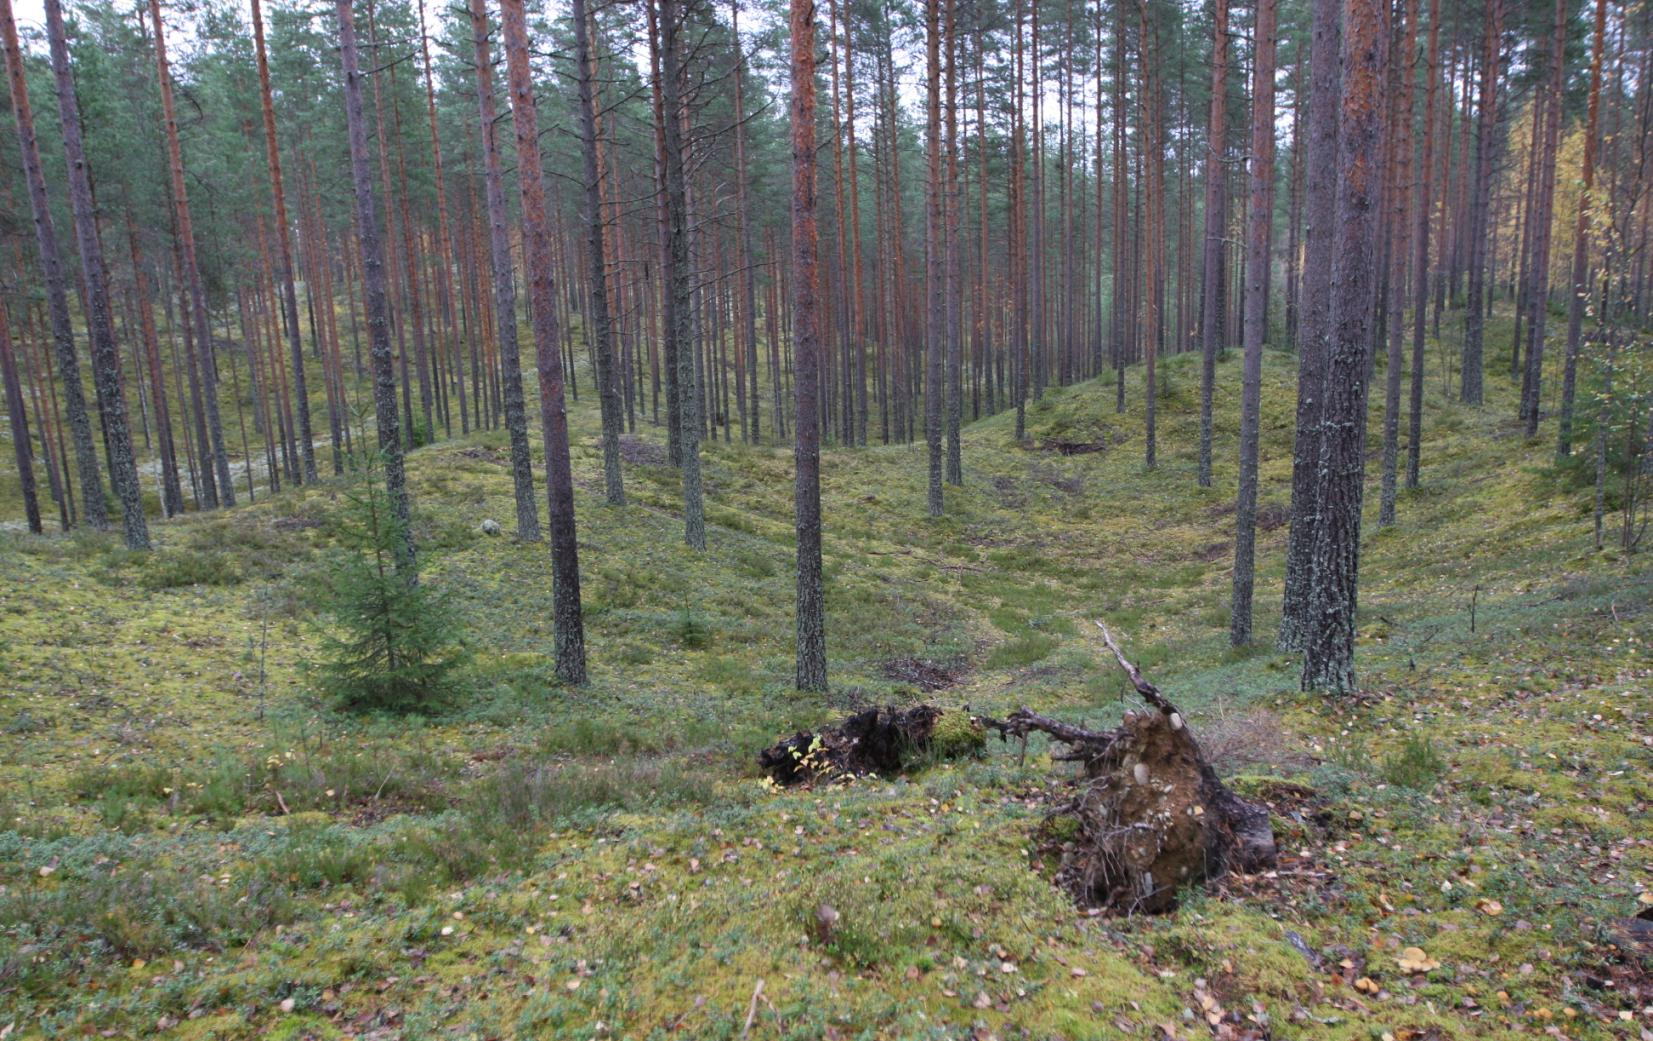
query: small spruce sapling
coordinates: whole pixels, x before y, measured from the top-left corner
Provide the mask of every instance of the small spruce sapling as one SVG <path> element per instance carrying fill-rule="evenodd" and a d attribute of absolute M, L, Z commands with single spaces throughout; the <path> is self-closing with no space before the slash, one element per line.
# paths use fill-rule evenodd
<path fill-rule="evenodd" d="M 340 537 L 345 550 L 323 585 L 323 612 L 332 624 L 323 634 L 324 659 L 315 670 L 320 687 L 341 709 L 424 714 L 441 710 L 454 693 L 456 671 L 465 656 L 458 617 L 445 590 L 396 569 L 394 552 L 403 535 L 382 480 L 379 455 L 372 453 L 363 458 L 351 457 L 351 479 L 343 491 L 349 507 Z"/>

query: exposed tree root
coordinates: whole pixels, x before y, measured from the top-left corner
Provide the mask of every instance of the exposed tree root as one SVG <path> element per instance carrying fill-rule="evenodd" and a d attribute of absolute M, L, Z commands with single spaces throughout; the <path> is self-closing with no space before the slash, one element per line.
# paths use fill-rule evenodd
<path fill-rule="evenodd" d="M 1217 879 L 1229 872 L 1252 873 L 1275 865 L 1276 847 L 1267 810 L 1235 795 L 1217 777 L 1177 708 L 1123 656 L 1107 627 L 1098 621 L 1104 641 L 1151 712 L 1128 712 L 1119 728 L 1096 732 L 1021 708 L 1002 721 L 929 706 L 869 708 L 819 732 L 802 731 L 760 753 L 759 763 L 777 785 L 795 785 L 872 774 L 889 776 L 900 772 L 922 755 L 948 757 L 979 749 L 985 729 L 996 730 L 1003 740 L 1042 732 L 1067 749 L 1052 758 L 1082 763 L 1084 773 L 1073 798 L 1051 813 L 1053 831 L 1064 831 L 1057 881 L 1083 905 L 1128 913 L 1165 911 L 1174 906 L 1179 889 Z"/>
<path fill-rule="evenodd" d="M 1230 871 L 1250 873 L 1274 865 L 1277 852 L 1267 811 L 1235 795 L 1217 777 L 1177 708 L 1124 657 L 1106 626 L 1098 622 L 1104 641 L 1153 713 L 1128 712 L 1121 726 L 1111 731 L 1090 731 L 1021 708 L 1003 721 L 983 720 L 1007 739 L 1041 731 L 1069 749 L 1054 758 L 1083 763 L 1085 778 L 1073 799 L 1052 813 L 1054 823 L 1071 822 L 1072 833 L 1062 844 L 1058 882 L 1084 905 L 1130 912 L 1156 912 L 1172 908 L 1180 888 L 1217 878 Z"/>
<path fill-rule="evenodd" d="M 985 729 L 967 713 L 923 704 L 908 708 L 884 707 L 867 709 L 819 732 L 803 731 L 759 753 L 759 763 L 766 775 L 779 785 L 785 786 L 869 775 L 894 776 L 916 759 L 930 754 L 950 757 L 979 750 L 984 743 Z"/>

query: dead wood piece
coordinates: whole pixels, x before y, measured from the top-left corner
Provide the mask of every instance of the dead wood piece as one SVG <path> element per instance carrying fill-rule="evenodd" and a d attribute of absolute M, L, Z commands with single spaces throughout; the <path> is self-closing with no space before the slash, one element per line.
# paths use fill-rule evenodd
<path fill-rule="evenodd" d="M 1608 941 L 1628 959 L 1639 959 L 1653 966 L 1653 907 L 1633 916 L 1615 920 L 1608 925 Z"/>
<path fill-rule="evenodd" d="M 1024 738 L 1033 732 L 1042 732 L 1080 752 L 1100 755 L 1118 735 L 1119 731 L 1093 731 L 1039 714 L 1024 706 L 1003 720 L 983 716 L 981 721 L 985 727 L 998 731 L 1002 740 L 1013 737 Z"/>

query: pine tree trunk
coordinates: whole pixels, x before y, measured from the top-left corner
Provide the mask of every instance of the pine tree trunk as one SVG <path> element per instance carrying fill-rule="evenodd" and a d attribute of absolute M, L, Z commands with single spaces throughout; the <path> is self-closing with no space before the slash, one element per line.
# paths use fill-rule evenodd
<path fill-rule="evenodd" d="M 432 263 L 435 273 L 443 335 L 439 339 L 438 359 L 450 364 L 453 387 L 459 403 L 462 434 L 469 431 L 469 417 L 465 401 L 463 354 L 459 351 L 455 331 L 455 308 L 451 282 L 454 250 L 448 209 L 444 160 L 438 128 L 428 33 L 426 29 L 424 3 L 420 0 L 417 11 L 420 30 L 421 52 L 427 105 L 433 177 L 437 208 L 436 247 Z M 451 423 L 445 391 L 443 401 L 444 423 Z"/>
<path fill-rule="evenodd" d="M 1417 8 L 1408 8 L 1405 0 L 1399 0 L 1395 11 L 1404 24 L 1397 32 L 1403 50 L 1392 65 L 1399 71 L 1389 133 L 1392 171 L 1389 228 L 1390 253 L 1388 312 L 1386 322 L 1387 346 L 1385 380 L 1385 405 L 1381 452 L 1379 529 L 1395 524 L 1402 370 L 1404 363 L 1404 320 L 1408 250 L 1407 202 L 1412 191 L 1410 162 L 1413 148 L 1412 98 L 1413 60 L 1417 48 Z"/>
<path fill-rule="evenodd" d="M 746 141 L 746 114 L 744 100 L 744 83 L 747 73 L 746 61 L 739 33 L 739 0 L 731 0 L 731 34 L 735 48 L 734 90 L 737 229 L 742 300 L 741 317 L 743 325 L 751 413 L 747 433 L 752 444 L 761 442 L 761 419 L 756 314 L 756 265 L 751 228 Z M 865 437 L 863 416 L 862 442 Z"/>
<path fill-rule="evenodd" d="M 159 0 L 148 0 L 155 36 L 156 58 L 168 147 L 169 167 L 182 278 L 187 301 L 186 321 L 191 320 L 195 331 L 194 358 L 198 358 L 201 407 L 198 425 L 204 427 L 204 438 L 200 448 L 203 463 L 201 482 L 206 507 L 235 506 L 235 496 L 219 409 L 216 365 L 205 293 L 196 256 L 196 246 L 179 139 L 171 73 L 168 63 Z"/>
<path fill-rule="evenodd" d="M 1010 148 L 1010 164 L 1011 168 L 1009 237 L 1010 271 L 1014 297 L 1011 369 L 1011 392 L 1015 406 L 1014 438 L 1018 444 L 1026 438 L 1027 367 L 1028 281 L 1026 266 L 1026 214 L 1023 74 L 1024 70 L 1023 21 L 1023 0 L 1012 0 L 1015 4 L 1014 83 L 1013 127 Z"/>
<path fill-rule="evenodd" d="M 1385 136 L 1384 88 L 1389 33 L 1386 0 L 1345 0 L 1337 189 L 1337 226 L 1331 276 L 1331 316 L 1325 399 L 1321 420 L 1322 448 L 1317 495 L 1321 514 L 1314 546 L 1310 625 L 1304 645 L 1303 689 L 1344 693 L 1355 688 L 1354 654 L 1369 346 L 1372 342 Z"/>
<path fill-rule="evenodd" d="M 3 376 L 5 399 L 28 530 L 34 534 L 43 534 L 43 527 L 37 491 L 25 400 L 17 369 L 5 305 L 0 301 L 0 376 Z"/>
<path fill-rule="evenodd" d="M 574 499 L 562 367 L 558 346 L 558 306 L 553 271 L 553 245 L 548 221 L 538 136 L 539 132 L 523 0 L 501 0 L 501 24 L 516 141 L 518 175 L 533 336 L 535 341 L 548 490 L 549 522 L 553 575 L 556 675 L 567 684 L 583 685 L 587 679 Z"/>
<path fill-rule="evenodd" d="M 48 475 L 48 491 L 58 507 L 60 530 L 68 532 L 73 524 L 73 505 L 68 470 L 67 450 L 64 445 L 61 424 L 55 413 L 56 404 L 55 385 L 45 344 L 41 342 L 41 370 L 45 375 L 47 392 L 42 391 L 29 346 L 34 324 L 25 310 L 25 337 L 22 351 L 25 375 L 36 415 L 40 420 L 40 435 L 41 456 Z M 53 443 L 59 447 L 54 456 Z"/>
<path fill-rule="evenodd" d="M 819 473 L 819 306 L 817 298 L 817 243 L 815 133 L 815 33 L 813 0 L 792 0 L 790 8 L 791 48 L 791 125 L 793 174 L 792 231 L 794 253 L 793 310 L 795 355 L 795 471 L 794 502 L 797 546 L 796 641 L 796 687 L 804 691 L 826 690 L 827 678 Z"/>
<path fill-rule="evenodd" d="M 411 580 L 417 571 L 396 390 L 396 375 L 392 353 L 385 258 L 367 142 L 367 128 L 363 110 L 360 68 L 352 0 L 336 0 L 355 214 L 367 316 L 379 454 L 382 461 L 386 492 L 398 529 L 395 550 L 396 568 Z"/>
<path fill-rule="evenodd" d="M 665 313 L 668 364 L 675 361 L 677 406 L 676 415 L 684 504 L 685 541 L 691 548 L 705 549 L 706 539 L 699 444 L 702 426 L 693 308 L 684 124 L 686 119 L 681 43 L 685 15 L 678 0 L 658 0 L 664 209 L 666 240 L 664 280 L 666 284 Z"/>
<path fill-rule="evenodd" d="M 155 414 L 156 442 L 159 458 L 163 517 L 172 517 L 185 511 L 177 464 L 175 441 L 148 281 L 136 226 L 129 211 L 127 218 L 127 230 L 134 283 L 134 290 L 150 384 L 150 395 Z"/>
<path fill-rule="evenodd" d="M 1144 179 L 1142 209 L 1144 249 L 1140 253 L 1145 305 L 1141 311 L 1141 331 L 1145 376 L 1145 467 L 1151 470 L 1157 466 L 1157 409 L 1158 405 L 1157 360 L 1162 323 L 1163 211 L 1163 155 L 1161 149 L 1162 118 L 1156 69 L 1157 58 L 1147 0 L 1139 0 L 1139 55 L 1142 71 L 1142 92 L 1141 109 Z"/>
<path fill-rule="evenodd" d="M 1125 368 L 1127 349 L 1127 261 L 1129 249 L 1126 227 L 1126 127 L 1127 119 L 1124 82 L 1125 38 L 1125 7 L 1116 4 L 1116 23 L 1114 27 L 1115 49 L 1113 67 L 1113 201 L 1113 219 L 1112 240 L 1113 265 L 1111 306 L 1112 318 L 1110 339 L 1115 381 L 1115 409 L 1118 414 L 1125 411 Z"/>
<path fill-rule="evenodd" d="M 1493 156 L 1498 119 L 1498 87 L 1505 0 L 1490 0 L 1483 47 L 1476 150 L 1476 166 L 1470 217 L 1468 259 L 1468 291 L 1460 379 L 1460 401 L 1477 406 L 1482 403 L 1484 378 L 1483 345 L 1486 301 L 1486 261 L 1490 203 L 1493 177 Z"/>
<path fill-rule="evenodd" d="M 1197 483 L 1201 487 L 1211 487 L 1212 478 L 1213 398 L 1216 360 L 1221 347 L 1219 330 L 1222 319 L 1220 284 L 1224 265 L 1224 154 L 1225 148 L 1228 47 L 1228 0 L 1214 0 L 1215 7 L 1212 60 L 1212 81 L 1205 176 L 1204 207 L 1205 228 L 1202 273 L 1201 398 L 1199 455 Z"/>
<path fill-rule="evenodd" d="M 578 89 L 587 226 L 587 246 L 589 269 L 590 324 L 601 416 L 603 463 L 606 502 L 611 505 L 625 505 L 625 495 L 620 465 L 619 440 L 623 418 L 614 354 L 614 339 L 610 313 L 606 258 L 605 231 L 599 170 L 594 78 L 595 62 L 585 0 L 571 0 L 576 48 L 575 60 Z"/>
<path fill-rule="evenodd" d="M 838 7 L 843 26 L 846 106 L 846 128 L 849 169 L 849 201 L 851 262 L 849 276 L 852 280 L 850 334 L 856 372 L 855 381 L 856 443 L 864 447 L 868 442 L 869 415 L 866 330 L 859 196 L 858 147 L 856 134 L 853 6 L 847 3 Z"/>
<path fill-rule="evenodd" d="M 473 39 L 484 166 L 485 200 L 488 221 L 495 332 L 502 387 L 502 409 L 509 438 L 518 539 L 535 542 L 540 536 L 527 425 L 516 313 L 516 297 L 501 160 L 499 152 L 488 21 L 484 0 L 468 0 Z"/>
<path fill-rule="evenodd" d="M 1530 138 L 1525 173 L 1520 182 L 1524 187 L 1516 205 L 1515 225 L 1519 228 L 1519 247 L 1511 262 L 1511 295 L 1515 303 L 1515 318 L 1511 342 L 1509 373 L 1512 380 L 1520 380 L 1523 334 L 1531 299 L 1531 267 L 1539 190 L 1543 175 L 1539 162 L 1543 147 L 1543 136 L 1547 127 L 1548 93 L 1536 90 L 1531 112 Z M 1497 285 L 1496 245 L 1498 240 L 1498 221 L 1493 219 L 1492 260 L 1489 264 L 1489 307 Z"/>
<path fill-rule="evenodd" d="M 10 0 L 0 0 L 0 42 L 4 48 L 10 92 L 18 130 L 19 150 L 27 184 L 46 292 L 52 344 L 58 379 L 64 384 L 63 401 L 80 482 L 85 522 L 97 528 L 107 528 L 109 520 L 102 489 L 102 478 L 81 379 L 78 356 L 68 306 L 68 279 L 58 245 L 35 132 L 18 35 Z"/>
<path fill-rule="evenodd" d="M 94 387 L 108 456 L 113 487 L 122 509 L 124 540 L 130 550 L 147 550 L 150 544 L 120 370 L 119 350 L 115 338 L 107 272 L 99 234 L 89 170 L 84 152 L 77 97 L 60 0 L 44 0 L 50 55 L 57 90 L 62 140 L 66 160 L 71 210 L 82 274 L 86 318 L 91 344 Z"/>
<path fill-rule="evenodd" d="M 1320 435 L 1326 385 L 1331 318 L 1331 272 L 1334 255 L 1341 76 L 1342 0 L 1313 0 L 1305 196 L 1308 210 L 1299 340 L 1298 395 L 1296 405 L 1290 523 L 1280 629 L 1277 644 L 1282 651 L 1303 650 L 1310 621 L 1312 560 L 1320 513 L 1318 477 L 1322 444 Z"/>
<path fill-rule="evenodd" d="M 1596 0 L 1591 69 L 1591 81 L 1585 137 L 1581 190 L 1575 234 L 1569 297 L 1568 334 L 1559 412 L 1557 458 L 1564 459 L 1571 454 L 1575 397 L 1583 315 L 1590 290 L 1589 268 L 1590 226 L 1598 145 L 1600 101 L 1606 18 L 1606 0 Z"/>
<path fill-rule="evenodd" d="M 1247 235 L 1248 257 L 1238 484 L 1236 511 L 1235 562 L 1232 587 L 1230 637 L 1233 647 L 1251 643 L 1259 458 L 1262 354 L 1266 333 L 1267 296 L 1273 202 L 1272 197 L 1274 155 L 1276 15 L 1276 0 L 1257 0 L 1254 31 L 1250 189 Z"/>
<path fill-rule="evenodd" d="M 279 265 L 278 273 L 292 368 L 292 392 L 296 406 L 297 432 L 305 482 L 314 482 L 317 478 L 311 420 L 298 319 L 297 302 L 289 231 L 266 50 L 260 0 L 252 0 L 252 13 L 264 128 L 266 153 L 273 194 Z"/>
<path fill-rule="evenodd" d="M 1536 436 L 1541 410 L 1541 380 L 1547 322 L 1551 235 L 1559 137 L 1565 86 L 1565 50 L 1568 12 L 1566 0 L 1556 0 L 1555 31 L 1551 44 L 1552 66 L 1548 88 L 1551 95 L 1550 113 L 1542 147 L 1542 175 L 1536 215 L 1533 267 L 1529 294 L 1532 309 L 1525 369 L 1523 374 L 1520 415 L 1525 435 L 1530 438 Z"/>
<path fill-rule="evenodd" d="M 1419 486 L 1425 358 L 1425 326 L 1430 287 L 1430 222 L 1432 201 L 1436 127 L 1436 105 L 1439 82 L 1439 48 L 1441 0 L 1430 0 L 1428 53 L 1424 71 L 1426 82 L 1425 114 L 1421 134 L 1421 185 L 1416 197 L 1416 229 L 1414 235 L 1412 346 L 1408 418 L 1409 426 L 1405 487 L 1412 490 Z M 1450 133 L 1443 135 L 1449 146 Z"/>
<path fill-rule="evenodd" d="M 941 93 L 943 74 L 940 62 L 941 40 L 940 7 L 942 0 L 925 0 L 925 19 L 927 70 L 926 135 L 927 180 L 926 185 L 926 265 L 927 309 L 925 335 L 924 427 L 928 454 L 928 513 L 931 518 L 943 515 L 942 411 L 946 308 L 945 264 L 943 250 L 945 212 L 942 156 Z"/>
<path fill-rule="evenodd" d="M 946 52 L 946 104 L 944 253 L 946 309 L 945 438 L 945 480 L 956 486 L 962 486 L 961 424 L 962 420 L 962 356 L 959 241 L 958 104 L 956 21 L 956 0 L 945 0 L 943 45 Z"/>

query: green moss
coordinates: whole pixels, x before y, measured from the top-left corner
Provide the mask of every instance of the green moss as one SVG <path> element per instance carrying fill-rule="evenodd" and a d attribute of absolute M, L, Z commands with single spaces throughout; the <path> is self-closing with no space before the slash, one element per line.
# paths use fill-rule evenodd
<path fill-rule="evenodd" d="M 986 746 L 986 728 L 965 711 L 950 710 L 944 712 L 936 721 L 930 735 L 931 747 L 938 756 L 948 758 L 979 754 Z"/>
<path fill-rule="evenodd" d="M 473 652 L 447 715 L 390 724 L 321 710 L 301 666 L 318 651 L 301 590 L 346 532 L 337 486 L 325 481 L 231 510 L 156 523 L 157 553 L 129 555 L 107 534 L 0 539 L 0 1005 L 60 1032 L 148 1036 L 164 1014 L 182 1038 L 328 1035 L 374 1021 L 411 1035 L 614 1036 L 739 1037 L 759 978 L 766 998 L 752 1029 L 803 1037 L 1146 1036 L 1194 1007 L 1198 979 L 1230 1009 L 1303 1037 L 1368 1041 L 1386 1029 L 1466 1037 L 1543 1031 L 1532 1013 L 1582 1004 L 1595 924 L 1622 913 L 1653 866 L 1643 835 L 1648 786 L 1646 562 L 1590 553 L 1585 489 L 1546 472 L 1550 448 L 1500 438 L 1516 389 L 1494 371 L 1486 409 L 1461 408 L 1427 382 L 1423 488 L 1402 500 L 1398 527 L 1367 542 L 1361 566 L 1361 700 L 1343 704 L 1296 694 L 1296 660 L 1270 651 L 1286 529 L 1259 531 L 1258 651 L 1230 653 L 1227 637 L 1234 453 L 1219 449 L 1213 489 L 1194 486 L 1198 371 L 1191 355 L 1166 362 L 1158 470 L 1143 469 L 1142 370 L 1127 370 L 1128 411 L 1115 414 L 1108 380 L 1049 390 L 1029 412 L 1030 448 L 1012 444 L 1009 415 L 966 425 L 966 479 L 939 525 L 925 519 L 922 475 L 907 446 L 827 451 L 823 471 L 831 693 L 792 691 L 791 455 L 784 446 L 707 445 L 709 548 L 682 547 L 675 470 L 627 464 L 629 508 L 603 507 L 594 400 L 570 403 L 592 683 L 576 691 L 553 681 L 549 558 L 544 546 L 477 536 L 479 517 L 514 514 L 502 434 L 492 431 L 410 454 L 427 575 L 451 590 Z M 943 715 L 940 739 L 971 754 L 902 779 L 775 795 L 756 783 L 754 751 L 886 694 L 900 660 L 958 662 L 952 686 L 916 696 L 998 717 L 1021 705 L 1102 728 L 1118 721 L 1125 686 L 1089 621 L 1103 616 L 1206 741 L 1247 730 L 1223 724 L 1267 708 L 1265 775 L 1233 778 L 1235 789 L 1275 805 L 1285 871 L 1188 902 L 1172 920 L 1080 916 L 1036 863 L 1045 831 L 1046 786 L 1067 773 L 1044 745 L 990 742 L 961 709 Z M 1294 363 L 1270 352 L 1263 374 L 1262 502 L 1288 498 Z M 1216 398 L 1219 447 L 1237 436 L 1238 354 L 1221 363 Z M 1393 944 L 1420 945 L 1447 967 L 1416 986 L 1392 964 Z M 1373 999 L 1328 981 L 1345 948 L 1391 996 Z M 1415 788 L 1395 769 L 1420 734 L 1446 767 Z M 1047 440 L 1103 440 L 1105 451 L 1064 458 L 1037 448 Z M 830 936 L 813 928 L 822 902 L 840 913 Z M 1316 972 L 1289 934 L 1327 960 Z"/>

